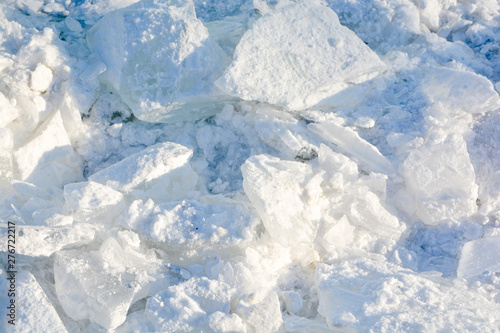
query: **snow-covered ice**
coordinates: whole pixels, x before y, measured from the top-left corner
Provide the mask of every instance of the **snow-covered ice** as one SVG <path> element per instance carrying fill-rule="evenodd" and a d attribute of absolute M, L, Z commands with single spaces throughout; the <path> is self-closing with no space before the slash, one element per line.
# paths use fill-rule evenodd
<path fill-rule="evenodd" d="M 386 68 L 378 56 L 357 37 L 352 31 L 341 25 L 335 12 L 323 6 L 306 4 L 308 2 L 300 2 L 273 11 L 262 17 L 242 37 L 236 49 L 233 62 L 216 84 L 222 89 L 245 100 L 255 100 L 283 106 L 293 110 L 300 110 L 313 105 L 318 101 L 318 96 L 324 96 L 343 89 L 351 84 L 360 83 L 375 76 Z"/>
<path fill-rule="evenodd" d="M 0 11 L 0 332 L 469 332 L 500 332 L 500 6 L 494 0 L 224 0 L 3 0 Z M 8 322 L 9 304 L 16 303 L 15 326 Z M 12 241 L 15 223 L 15 252 Z"/>
<path fill-rule="evenodd" d="M 192 1 L 165 2 L 144 0 L 125 8 L 106 14 L 88 32 L 87 37 L 90 49 L 97 54 L 106 66 L 106 70 L 100 76 L 103 82 L 112 86 L 139 119 L 153 122 L 164 121 L 168 122 L 187 120 L 196 120 L 214 113 L 222 106 L 223 101 L 231 99 L 215 89 L 213 82 L 224 71 L 225 58 L 222 49 L 211 39 L 205 26 L 197 19 Z"/>

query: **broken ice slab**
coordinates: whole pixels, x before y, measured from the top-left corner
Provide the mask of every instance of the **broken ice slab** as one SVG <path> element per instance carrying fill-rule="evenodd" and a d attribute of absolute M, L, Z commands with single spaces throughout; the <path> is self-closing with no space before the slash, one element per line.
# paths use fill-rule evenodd
<path fill-rule="evenodd" d="M 81 159 L 74 151 L 72 147 L 66 131 L 64 127 L 60 112 L 57 111 L 48 118 L 37 130 L 30 140 L 14 152 L 14 155 L 17 168 L 21 180 L 26 181 L 43 188 L 47 188 L 53 185 L 61 187 L 66 183 L 82 180 L 83 176 L 82 172 Z"/>
<path fill-rule="evenodd" d="M 234 202 L 222 203 L 212 202 L 208 204 L 195 201 L 181 201 L 156 204 L 151 200 L 145 201 L 137 200 L 132 203 L 127 211 L 117 220 L 118 224 L 134 230 L 150 241 L 156 242 L 158 247 L 166 250 L 170 261 L 176 263 L 185 263 L 203 259 L 208 256 L 224 257 L 233 255 L 254 238 L 254 228 L 259 222 L 258 218 L 253 211 Z"/>
<path fill-rule="evenodd" d="M 456 113 L 458 109 L 468 113 L 482 113 L 495 110 L 500 108 L 500 98 L 490 80 L 480 75 L 474 73 L 444 68 L 431 68 L 424 78 L 422 84 L 422 90 L 431 103 L 442 103 L 450 113 Z"/>
<path fill-rule="evenodd" d="M 105 185 L 95 182 L 90 181 L 86 182 L 72 183 L 64 186 L 64 191 L 65 203 L 64 208 L 67 213 L 73 216 L 76 221 L 85 222 L 92 220 L 92 223 L 101 222 L 112 222 L 113 218 L 120 214 L 124 207 L 123 194 Z"/>
<path fill-rule="evenodd" d="M 468 278 L 480 275 L 486 271 L 493 272 L 500 272 L 500 236 L 494 236 L 467 242 L 462 249 L 457 272 L 458 277 Z"/>
<path fill-rule="evenodd" d="M 81 246 L 89 243 L 93 241 L 95 236 L 95 230 L 87 228 L 81 225 L 77 225 L 73 227 L 51 227 L 39 226 L 17 225 L 16 230 L 17 233 L 16 238 L 16 253 L 29 256 L 49 256 L 62 249 L 72 246 Z M 7 239 L 8 229 L 5 224 L 0 227 L 0 236 Z M 0 245 L 1 251 L 7 251 L 7 243 L 3 243 L 6 245 Z"/>
<path fill-rule="evenodd" d="M 308 125 L 308 127 L 322 138 L 338 146 L 342 151 L 358 160 L 363 167 L 370 171 L 381 173 L 391 176 L 395 171 L 390 162 L 386 157 L 382 155 L 376 147 L 363 139 L 353 130 L 347 127 L 340 126 L 331 122 L 325 122 L 321 123 L 313 123 Z"/>
<path fill-rule="evenodd" d="M 15 301 L 16 307 L 16 316 L 15 325 L 8 324 L 8 328 L 5 332 L 13 333 L 20 332 L 37 332 L 43 330 L 48 330 L 55 333 L 66 333 L 68 331 L 45 293 L 33 275 L 29 272 L 20 271 L 15 275 L 16 295 Z M 7 272 L 7 277 L 10 275 Z"/>
<path fill-rule="evenodd" d="M 309 180 L 313 175 L 312 167 L 308 164 L 298 162 L 286 161 L 267 155 L 257 155 L 249 158 L 241 168 L 243 176 L 243 187 L 246 194 L 257 211 L 271 237 L 277 242 L 285 246 L 296 245 L 302 243 L 311 243 L 315 237 L 317 225 L 315 219 L 307 216 L 308 199 L 305 187 Z"/>
<path fill-rule="evenodd" d="M 55 285 L 58 298 L 66 314 L 74 320 L 83 320 L 87 319 L 107 329 L 112 329 L 117 327 L 125 321 L 127 312 L 134 296 L 134 290 L 123 286 L 119 275 L 105 274 L 100 267 L 100 261 L 90 253 L 73 250 L 57 252 L 55 256 L 54 271 Z"/>
<path fill-rule="evenodd" d="M 254 25 L 244 34 L 236 48 L 232 64 L 216 82 L 217 86 L 230 94 L 246 100 L 256 100 L 286 107 L 292 110 L 301 110 L 317 103 L 317 101 L 307 101 L 308 97 L 317 92 L 326 90 L 330 87 L 337 93 L 339 84 L 357 84 L 372 78 L 385 69 L 385 65 L 371 49 L 349 29 L 341 25 L 335 12 L 326 7 L 301 1 L 272 11 L 256 21 Z"/>
<path fill-rule="evenodd" d="M 177 169 L 185 169 L 188 174 L 191 169 L 189 161 L 193 154 L 192 150 L 179 144 L 170 142 L 164 142 L 151 146 L 140 152 L 129 156 L 117 163 L 97 172 L 88 178 L 88 180 L 106 185 L 115 190 L 125 192 L 130 192 L 141 184 L 151 182 L 150 186 L 154 186 L 154 180 L 161 178 L 162 181 L 175 181 L 175 179 L 170 179 L 169 173 Z M 179 176 L 176 172 L 174 176 Z M 178 190 L 186 190 L 181 188 Z M 169 178 L 165 180 L 164 177 Z"/>
<path fill-rule="evenodd" d="M 99 55 L 107 70 L 100 75 L 100 80 L 113 88 L 131 109 L 136 117 L 142 120 L 152 122 L 169 122 L 195 120 L 211 115 L 221 110 L 225 102 L 231 99 L 215 87 L 213 83 L 222 73 L 226 66 L 225 55 L 219 46 L 210 38 L 207 30 L 196 16 L 193 2 L 188 0 L 166 2 L 143 0 L 130 6 L 108 13 L 88 31 L 87 38 L 89 46 L 93 53 Z"/>
<path fill-rule="evenodd" d="M 476 200 L 478 193 L 478 187 L 475 183 L 475 173 L 469 157 L 466 143 L 460 135 L 450 135 L 441 142 L 433 144 L 429 143 L 410 152 L 403 165 L 404 175 L 407 191 L 415 197 L 418 217 L 426 224 L 435 224 L 442 220 L 449 218 L 458 218 L 471 215 L 477 210 Z"/>

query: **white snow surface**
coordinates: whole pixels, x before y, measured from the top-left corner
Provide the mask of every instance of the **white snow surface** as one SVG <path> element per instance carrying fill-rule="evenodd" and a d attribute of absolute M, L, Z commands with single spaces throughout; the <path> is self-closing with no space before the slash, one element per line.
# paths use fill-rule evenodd
<path fill-rule="evenodd" d="M 78 0 L 3 0 L 0 9 L 0 332 L 500 332 L 500 31 L 500 5 L 495 0 L 224 0 Z M 11 272 L 8 240 L 15 222 L 15 273 Z M 7 321 L 13 299 L 16 305 L 15 326 Z"/>

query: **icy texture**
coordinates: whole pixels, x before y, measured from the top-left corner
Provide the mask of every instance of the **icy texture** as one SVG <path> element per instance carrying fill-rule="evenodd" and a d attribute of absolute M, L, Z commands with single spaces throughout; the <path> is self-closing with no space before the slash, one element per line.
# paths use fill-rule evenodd
<path fill-rule="evenodd" d="M 417 208 L 417 214 L 422 221 L 427 224 L 435 224 L 447 218 L 458 218 L 473 214 L 477 209 L 476 201 L 478 188 L 475 182 L 475 173 L 469 158 L 465 141 L 459 135 L 452 135 L 440 142 L 426 145 L 412 151 L 404 163 L 404 176 L 408 191 L 415 196 Z"/>
<path fill-rule="evenodd" d="M 133 297 L 133 290 L 122 285 L 119 276 L 106 274 L 102 272 L 97 265 L 98 261 L 90 253 L 75 251 L 60 252 L 56 255 L 54 267 L 55 284 L 58 297 L 67 315 L 76 320 L 88 319 L 108 329 L 114 328 L 120 325 L 125 321 L 127 312 Z"/>
<path fill-rule="evenodd" d="M 179 169 L 187 169 L 188 176 L 190 171 L 189 160 L 192 155 L 192 150 L 175 143 L 167 142 L 157 144 L 147 148 L 141 152 L 131 155 L 117 163 L 110 166 L 92 175 L 89 180 L 106 185 L 116 190 L 124 192 L 129 192 L 141 185 L 148 187 L 154 186 L 154 181 L 159 181 L 163 183 L 171 184 L 171 191 L 173 195 L 180 185 L 175 186 L 177 182 L 182 182 L 182 175 L 177 181 L 174 177 L 178 176 L 177 172 L 173 172 L 174 179 L 170 179 L 170 172 Z M 189 183 L 192 181 L 185 180 Z"/>
<path fill-rule="evenodd" d="M 460 277 L 468 278 L 480 275 L 487 271 L 495 273 L 500 272 L 500 236 L 494 236 L 480 239 L 468 242 L 463 246 L 457 271 L 457 275 Z"/>
<path fill-rule="evenodd" d="M 153 122 L 170 122 L 200 119 L 216 112 L 223 101 L 229 99 L 216 90 L 212 82 L 223 72 L 225 59 L 222 51 L 210 38 L 207 30 L 196 17 L 192 1 L 184 0 L 166 3 L 152 0 L 144 0 L 128 7 L 107 14 L 89 31 L 87 37 L 90 49 L 101 58 L 107 68 L 101 76 L 102 81 L 112 86 L 132 110 L 135 116 L 142 120 Z"/>
<path fill-rule="evenodd" d="M 123 194 L 107 186 L 91 181 L 85 182 L 69 184 L 64 187 L 65 207 L 65 211 L 73 216 L 75 220 L 83 222 L 89 221 L 94 223 L 98 221 L 108 221 L 117 216 L 124 207 L 124 203 Z"/>
<path fill-rule="evenodd" d="M 0 223 L 1 253 L 8 251 L 8 226 L 16 223 L 16 242 L 18 322 L 14 328 L 1 319 L 0 331 L 137 332 L 366 332 L 498 332 L 500 307 L 499 243 L 500 231 L 500 119 L 499 4 L 494 0 L 337 0 L 315 1 L 275 0 L 148 0 L 0 0 Z M 0 316 L 5 319 L 7 296 L 0 297 Z M 0 267 L 0 290 L 7 286 L 6 271 Z M 7 256 L 0 256 L 1 267 L 7 267 Z M 214 79 L 227 91 L 217 90 Z"/>
<path fill-rule="evenodd" d="M 322 6 L 300 2 L 271 12 L 258 20 L 242 38 L 237 47 L 232 64 L 217 82 L 218 86 L 229 93 L 246 100 L 256 100 L 286 107 L 293 110 L 299 110 L 315 104 L 319 99 L 313 95 L 331 90 L 339 90 L 339 85 L 364 82 L 381 72 L 385 67 L 376 54 L 372 51 L 351 31 L 340 24 L 337 15 L 331 10 Z"/>
<path fill-rule="evenodd" d="M 48 187 L 54 185 L 60 187 L 69 182 L 78 181 L 82 179 L 82 169 L 80 157 L 74 152 L 64 126 L 60 113 L 56 112 L 41 125 L 30 140 L 29 142 L 17 149 L 14 153 L 17 169 L 21 180 L 27 181 L 41 187 Z"/>

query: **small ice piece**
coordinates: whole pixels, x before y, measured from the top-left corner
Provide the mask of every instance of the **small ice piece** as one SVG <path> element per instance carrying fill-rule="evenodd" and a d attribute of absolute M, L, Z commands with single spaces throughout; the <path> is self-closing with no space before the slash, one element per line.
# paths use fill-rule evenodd
<path fill-rule="evenodd" d="M 89 243 L 93 241 L 95 237 L 95 231 L 84 227 L 54 227 L 40 226 L 20 225 L 16 227 L 18 234 L 16 240 L 17 247 L 16 252 L 23 255 L 37 257 L 47 257 L 60 250 L 70 246 L 81 246 Z M 8 231 L 7 227 L 2 225 L 0 228 L 0 233 L 1 237 L 7 238 Z M 7 251 L 7 243 L 0 247 L 2 251 Z"/>
<path fill-rule="evenodd" d="M 458 218 L 471 215 L 477 210 L 476 200 L 478 195 L 478 187 L 475 183 L 475 173 L 469 157 L 466 143 L 460 135 L 449 135 L 443 142 L 425 145 L 411 152 L 403 165 L 404 175 L 407 191 L 415 197 L 417 208 L 417 215 L 425 224 L 436 224 L 440 221 L 449 218 Z"/>
<path fill-rule="evenodd" d="M 38 64 L 35 70 L 31 74 L 31 79 L 30 88 L 37 91 L 42 92 L 46 92 L 49 88 L 53 78 L 53 74 L 51 69 L 42 64 Z"/>
<path fill-rule="evenodd" d="M 67 333 L 67 330 L 49 299 L 33 275 L 29 272 L 20 271 L 16 274 L 12 273 L 7 273 L 7 277 L 14 275 L 15 294 L 15 298 L 16 314 L 15 326 L 9 324 L 9 329 L 5 331 L 11 333 L 20 332 L 34 332 L 48 330 L 55 333 Z"/>
<path fill-rule="evenodd" d="M 281 297 L 283 300 L 285 307 L 286 311 L 292 314 L 298 314 L 298 313 L 301 309 L 303 305 L 303 302 L 301 297 L 300 294 L 294 291 L 285 291 L 281 293 Z"/>
<path fill-rule="evenodd" d="M 95 182 L 90 181 L 86 182 L 82 182 L 69 184 L 64 187 L 65 204 L 64 208 L 67 213 L 72 215 L 76 221 L 82 222 L 86 222 L 90 221 L 94 223 L 99 221 L 106 222 L 111 222 L 114 217 L 118 216 L 124 207 L 123 194 L 105 185 Z"/>
<path fill-rule="evenodd" d="M 90 181 L 97 182 L 108 186 L 116 190 L 128 193 L 143 183 L 147 183 L 151 182 L 150 186 L 154 186 L 154 181 L 163 176 L 167 178 L 169 173 L 176 169 L 186 167 L 191 168 L 189 161 L 193 154 L 192 150 L 182 145 L 170 142 L 164 142 L 149 147 L 142 151 L 127 157 L 121 161 L 101 170 L 89 177 Z"/>
<path fill-rule="evenodd" d="M 332 122 L 324 122 L 322 123 L 312 123 L 308 125 L 309 128 L 325 140 L 329 141 L 338 146 L 342 151 L 355 158 L 366 168 L 370 171 L 382 173 L 391 176 L 395 171 L 390 162 L 386 157 L 382 155 L 376 147 L 363 139 L 353 130 L 347 127 L 340 126 Z"/>
<path fill-rule="evenodd" d="M 29 142 L 17 149 L 14 153 L 15 160 L 21 180 L 29 182 L 43 188 L 47 188 L 54 185 L 60 187 L 70 182 L 80 181 L 83 177 L 82 172 L 81 160 L 80 156 L 75 153 L 72 147 L 66 131 L 64 127 L 60 112 L 58 110 L 42 124 L 35 133 Z"/>
<path fill-rule="evenodd" d="M 306 2 L 298 2 L 272 11 L 258 20 L 242 37 L 236 49 L 233 62 L 220 79 L 216 81 L 217 86 L 229 93 L 245 100 L 256 100 L 286 107 L 292 110 L 301 110 L 318 102 L 306 100 L 311 95 L 345 83 L 356 84 L 366 81 L 384 70 L 385 66 L 374 52 L 349 29 L 341 25 L 335 12 L 326 7 Z"/>
<path fill-rule="evenodd" d="M 444 68 L 432 68 L 423 79 L 422 86 L 423 91 L 429 99 L 431 103 L 442 103 L 450 113 L 459 110 L 469 113 L 483 113 L 500 108 L 500 98 L 490 80 L 480 75 L 474 73 Z"/>
<path fill-rule="evenodd" d="M 280 306 L 279 298 L 276 292 L 271 292 L 259 302 L 250 302 L 247 300 L 240 300 L 236 310 L 236 313 L 242 317 L 247 327 L 247 331 L 253 333 L 260 332 L 264 333 L 281 332 L 283 324 L 283 319 Z"/>
<path fill-rule="evenodd" d="M 228 314 L 230 309 L 231 303 L 236 291 L 224 282 L 212 280 L 205 277 L 193 278 L 178 285 L 172 286 L 149 299 L 147 303 L 145 313 L 147 317 L 153 324 L 157 331 L 168 332 L 186 331 L 200 325 L 202 322 L 207 320 L 207 315 L 211 314 L 218 311 L 223 313 Z"/>
<path fill-rule="evenodd" d="M 78 33 L 82 32 L 83 29 L 80 23 L 74 18 L 68 15 L 64 21 L 66 26 L 73 32 Z"/>
<path fill-rule="evenodd" d="M 144 0 L 127 7 L 108 13 L 88 31 L 87 38 L 89 46 L 93 53 L 98 54 L 107 68 L 101 75 L 101 81 L 111 86 L 131 109 L 136 117 L 142 120 L 152 122 L 169 122 L 195 120 L 211 115 L 221 110 L 225 102 L 231 99 L 216 88 L 213 83 L 222 73 L 226 67 L 224 51 L 209 37 L 208 31 L 196 16 L 193 2 L 189 0 L 166 2 Z"/>
<path fill-rule="evenodd" d="M 66 314 L 74 320 L 83 320 L 87 319 L 107 329 L 112 329 L 117 327 L 125 321 L 127 312 L 134 296 L 134 291 L 130 288 L 123 286 L 119 275 L 106 274 L 99 269 L 100 263 L 92 254 L 75 250 L 58 252 L 55 256 L 54 271 L 55 285 L 58 298 Z"/>
<path fill-rule="evenodd" d="M 355 182 L 358 178 L 358 168 L 357 164 L 346 156 L 339 153 L 333 152 L 331 148 L 324 144 L 320 144 L 320 148 L 318 152 L 318 159 L 320 167 L 324 170 L 332 174 L 340 173 L 344 179 L 348 182 Z"/>
<path fill-rule="evenodd" d="M 243 176 L 243 186 L 244 190 L 263 222 L 266 229 L 274 240 L 284 246 L 289 246 L 312 242 L 316 234 L 317 222 L 305 215 L 307 199 L 305 187 L 309 180 L 313 175 L 313 171 L 310 165 L 298 162 L 286 161 L 267 155 L 257 155 L 249 158 L 241 168 Z"/>
<path fill-rule="evenodd" d="M 19 117 L 19 112 L 17 108 L 11 104 L 11 103 L 5 96 L 1 91 L 0 94 L 0 127 L 4 127 L 5 126 L 14 120 L 18 117 Z"/>
<path fill-rule="evenodd" d="M 457 271 L 457 277 L 470 278 L 480 275 L 486 271 L 497 273 L 500 272 L 500 236 L 494 236 L 467 242 L 462 249 Z"/>

